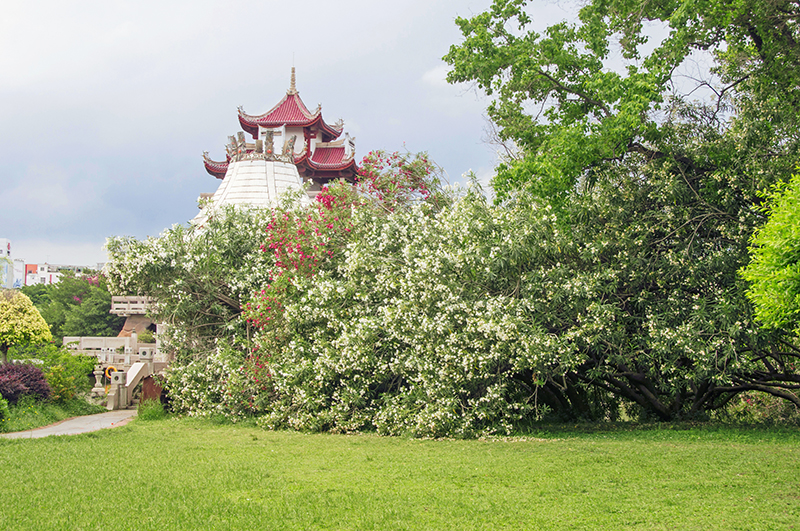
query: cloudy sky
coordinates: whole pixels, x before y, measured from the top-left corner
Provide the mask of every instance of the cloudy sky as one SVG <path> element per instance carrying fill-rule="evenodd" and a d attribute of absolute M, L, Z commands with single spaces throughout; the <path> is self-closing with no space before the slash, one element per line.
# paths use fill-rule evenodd
<path fill-rule="evenodd" d="M 281 99 L 288 87 L 292 64 L 297 68 L 297 89 L 311 110 L 319 103 L 329 124 L 342 117 L 361 155 L 373 149 L 427 151 L 455 183 L 470 169 L 487 180 L 496 161 L 494 149 L 484 142 L 486 100 L 468 86 L 450 86 L 443 80 L 448 69 L 441 59 L 451 44 L 462 42 L 454 18 L 477 14 L 489 7 L 491 0 L 308 1 L 31 0 L 5 4 L 0 26 L 0 150 L 4 164 L 0 174 L 0 237 L 12 241 L 12 256 L 30 263 L 93 264 L 107 260 L 101 246 L 109 235 L 154 236 L 173 224 L 186 222 L 196 214 L 198 194 L 215 190 L 219 182 L 204 171 L 201 152 L 208 150 L 212 159 L 222 160 L 227 136 L 238 131 L 237 105 L 252 115 L 265 112 Z M 536 26 L 543 28 L 574 13 L 574 3 L 531 0 Z"/>

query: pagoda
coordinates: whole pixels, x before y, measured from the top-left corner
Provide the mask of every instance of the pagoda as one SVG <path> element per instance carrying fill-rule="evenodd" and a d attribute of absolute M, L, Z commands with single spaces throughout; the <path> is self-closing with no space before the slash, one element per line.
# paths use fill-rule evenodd
<path fill-rule="evenodd" d="M 295 71 L 293 66 L 291 73 L 291 82 L 286 94 L 273 108 L 261 115 L 249 115 L 239 106 L 238 119 L 243 130 L 228 138 L 225 161 L 219 162 L 210 159 L 206 151 L 203 155 L 206 172 L 222 181 L 214 194 L 203 194 L 200 199 L 210 199 L 211 205 L 234 204 L 270 207 L 275 205 L 280 195 L 291 189 L 306 189 L 309 197 L 314 197 L 326 183 L 336 179 L 344 179 L 353 183 L 358 168 L 355 162 L 355 139 L 343 131 L 344 125 L 341 120 L 332 125 L 323 120 L 320 104 L 313 113 L 304 104 L 296 88 Z M 246 135 L 253 137 L 250 143 Z"/>

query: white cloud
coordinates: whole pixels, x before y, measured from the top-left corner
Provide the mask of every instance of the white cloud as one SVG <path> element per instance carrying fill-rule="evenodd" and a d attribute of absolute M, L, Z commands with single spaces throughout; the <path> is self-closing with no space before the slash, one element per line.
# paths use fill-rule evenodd
<path fill-rule="evenodd" d="M 449 87 L 450 85 L 446 79 L 447 74 L 450 69 L 449 65 L 443 63 L 435 67 L 426 71 L 422 76 L 422 81 L 432 87 L 438 88 Z"/>

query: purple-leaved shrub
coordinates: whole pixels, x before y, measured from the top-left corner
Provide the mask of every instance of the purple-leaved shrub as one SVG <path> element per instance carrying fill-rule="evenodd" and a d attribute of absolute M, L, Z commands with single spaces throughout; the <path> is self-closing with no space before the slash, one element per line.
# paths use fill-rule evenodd
<path fill-rule="evenodd" d="M 41 369 L 31 364 L 4 364 L 0 366 L 0 395 L 10 403 L 15 404 L 22 395 L 30 395 L 39 400 L 45 400 L 50 397 L 51 391 L 49 386 Z"/>

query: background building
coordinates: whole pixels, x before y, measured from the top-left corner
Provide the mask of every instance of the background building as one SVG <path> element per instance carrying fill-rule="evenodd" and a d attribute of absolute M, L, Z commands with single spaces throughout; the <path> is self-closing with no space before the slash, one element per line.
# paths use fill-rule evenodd
<path fill-rule="evenodd" d="M 69 272 L 79 275 L 88 270 L 101 271 L 105 264 L 99 263 L 94 266 L 55 264 L 26 264 L 22 258 L 13 258 L 11 251 L 11 240 L 4 238 L 0 238 L 0 288 L 17 289 L 27 285 L 46 284 L 53 284 L 58 282 L 64 273 Z"/>
<path fill-rule="evenodd" d="M 43 263 L 45 264 L 25 264 L 25 281 L 24 285 L 47 284 L 53 284 L 59 281 L 64 273 L 71 272 L 78 276 L 88 270 L 101 271 L 105 264 L 99 263 L 95 267 L 75 265 L 53 264 Z"/>
<path fill-rule="evenodd" d="M 10 240 L 4 238 L 0 238 L 0 287 L 10 289 L 14 287 L 14 265 L 13 260 L 11 257 L 11 244 Z"/>

